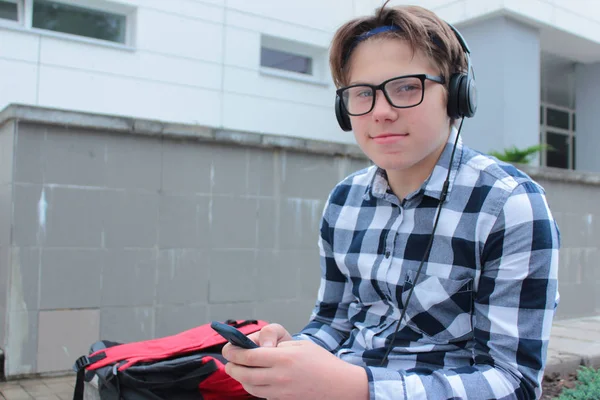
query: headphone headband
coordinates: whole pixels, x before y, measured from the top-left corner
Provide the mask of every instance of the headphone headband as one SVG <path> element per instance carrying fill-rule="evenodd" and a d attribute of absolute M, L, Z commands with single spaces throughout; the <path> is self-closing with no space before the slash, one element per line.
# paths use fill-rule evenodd
<path fill-rule="evenodd" d="M 451 24 L 447 22 L 446 23 L 454 33 L 462 48 L 465 53 L 470 55 L 470 50 L 466 42 L 466 41 L 460 32 Z"/>

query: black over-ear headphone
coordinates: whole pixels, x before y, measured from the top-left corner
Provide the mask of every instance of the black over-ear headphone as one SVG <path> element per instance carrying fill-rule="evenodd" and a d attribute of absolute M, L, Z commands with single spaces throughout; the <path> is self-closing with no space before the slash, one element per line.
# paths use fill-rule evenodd
<path fill-rule="evenodd" d="M 448 23 L 448 25 L 454 33 L 458 40 L 465 54 L 467 61 L 467 73 L 454 73 L 451 77 L 449 83 L 449 88 L 447 110 L 448 116 L 453 119 L 456 119 L 465 117 L 469 118 L 474 116 L 477 108 L 477 92 L 471 63 L 470 50 L 465 40 L 458 30 L 452 25 Z"/>
<path fill-rule="evenodd" d="M 455 73 L 450 77 L 448 89 L 447 113 L 450 118 L 455 119 L 466 117 L 469 118 L 474 116 L 477 108 L 477 92 L 471 64 L 470 54 L 470 50 L 465 40 L 458 30 L 452 25 L 447 23 L 457 38 L 465 54 L 467 61 L 467 73 L 461 72 Z M 335 103 L 335 112 L 338 123 L 340 127 L 343 131 L 351 131 L 352 128 L 349 116 L 346 111 L 340 97 L 336 94 Z"/>

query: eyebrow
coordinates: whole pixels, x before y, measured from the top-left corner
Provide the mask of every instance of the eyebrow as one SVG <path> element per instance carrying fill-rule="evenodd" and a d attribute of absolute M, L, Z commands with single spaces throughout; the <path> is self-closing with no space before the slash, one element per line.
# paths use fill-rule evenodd
<path fill-rule="evenodd" d="M 348 83 L 347 86 L 358 85 L 377 85 L 385 81 L 392 79 L 399 78 L 407 76 L 423 74 L 424 73 L 415 72 L 413 73 L 408 73 L 391 77 L 380 81 L 377 83 L 371 83 L 364 81 L 353 81 Z"/>

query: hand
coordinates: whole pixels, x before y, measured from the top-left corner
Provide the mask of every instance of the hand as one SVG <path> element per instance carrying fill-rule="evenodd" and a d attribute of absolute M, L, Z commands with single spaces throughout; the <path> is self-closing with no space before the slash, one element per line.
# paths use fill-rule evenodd
<path fill-rule="evenodd" d="M 321 347 L 309 341 L 293 341 L 281 341 L 276 348 L 261 347 L 256 349 L 247 350 L 234 346 L 226 346 L 223 350 L 223 356 L 230 362 L 225 365 L 226 372 L 233 378 L 241 383 L 246 391 L 254 396 L 271 400 L 320 399 L 369 399 L 368 384 L 366 372 L 363 368 L 349 364 L 341 360 Z"/>

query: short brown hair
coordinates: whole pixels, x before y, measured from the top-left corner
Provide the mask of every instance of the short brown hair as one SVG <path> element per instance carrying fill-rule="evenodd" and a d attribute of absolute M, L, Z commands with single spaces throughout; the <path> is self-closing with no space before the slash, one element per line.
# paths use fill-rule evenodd
<path fill-rule="evenodd" d="M 451 28 L 433 12 L 418 6 L 408 6 L 386 7 L 387 2 L 376 11 L 375 15 L 353 19 L 340 27 L 335 34 L 332 43 L 330 54 L 330 67 L 334 82 L 337 88 L 348 85 L 349 75 L 350 54 L 357 39 L 360 35 L 378 27 L 387 26 L 398 26 L 400 30 L 383 32 L 372 37 L 377 38 L 399 38 L 407 41 L 413 52 L 417 50 L 422 51 L 440 71 L 446 79 L 446 88 L 453 73 L 466 72 L 467 64 L 463 49 Z"/>

